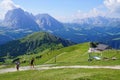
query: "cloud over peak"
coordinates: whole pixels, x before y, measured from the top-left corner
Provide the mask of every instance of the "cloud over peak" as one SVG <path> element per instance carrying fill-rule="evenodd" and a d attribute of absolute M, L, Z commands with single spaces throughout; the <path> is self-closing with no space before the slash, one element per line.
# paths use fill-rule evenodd
<path fill-rule="evenodd" d="M 9 10 L 10 10 L 20 7 L 20 6 L 15 4 L 12 0 L 2 0 L 0 3 L 0 18 L 4 18 L 4 14 Z"/>
<path fill-rule="evenodd" d="M 120 0 L 104 0 L 104 5 L 111 11 L 109 12 L 120 13 Z"/>
<path fill-rule="evenodd" d="M 4 0 L 0 3 L 0 7 L 5 10 L 9 10 L 14 9 L 19 7 L 19 5 L 17 5 L 11 0 Z"/>

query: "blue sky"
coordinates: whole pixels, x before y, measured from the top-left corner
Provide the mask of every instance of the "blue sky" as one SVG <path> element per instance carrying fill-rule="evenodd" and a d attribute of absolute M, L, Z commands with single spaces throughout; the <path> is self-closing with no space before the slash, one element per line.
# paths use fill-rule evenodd
<path fill-rule="evenodd" d="M 37 1 L 33 0 L 13 0 L 14 2 L 15 3 L 32 12 L 37 13 L 50 13 L 63 14 L 67 14 L 65 15 L 71 14 L 79 10 L 86 11 L 86 12 L 95 7 L 97 7 L 97 6 L 102 4 L 104 2 L 101 0 L 35 0 Z"/>
<path fill-rule="evenodd" d="M 13 0 L 14 2 L 14 3 L 18 4 L 24 8 L 28 11 L 33 13 L 34 14 L 43 13 L 47 13 L 55 17 L 61 18 L 59 17 L 66 17 L 64 16 L 68 17 L 71 16 L 76 13 L 80 10 L 84 12 L 87 12 L 95 7 L 97 7 L 97 6 L 102 4 L 103 3 L 102 0 L 91 0 L 93 1 L 89 0 L 35 0 L 37 1 L 33 0 L 29 1 L 31 0 Z"/>
<path fill-rule="evenodd" d="M 80 18 L 92 17 L 99 16 L 109 16 L 109 15 L 113 17 L 119 17 L 120 15 L 118 14 L 120 11 L 120 0 L 0 0 L 0 13 L 5 13 L 9 10 L 16 8 L 14 7 L 19 7 L 29 12 L 34 14 L 35 15 L 39 13 L 47 13 L 51 15 L 61 21 L 65 22 L 69 21 L 68 22 L 75 19 Z M 4 14 L 0 14 L 0 19 L 1 17 Z"/>

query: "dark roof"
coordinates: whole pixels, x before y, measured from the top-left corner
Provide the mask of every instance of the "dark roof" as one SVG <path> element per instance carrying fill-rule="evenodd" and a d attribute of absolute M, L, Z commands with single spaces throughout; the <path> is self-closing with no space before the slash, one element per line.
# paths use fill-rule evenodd
<path fill-rule="evenodd" d="M 101 51 L 111 48 L 107 45 L 103 44 L 98 44 L 96 48 L 97 50 L 101 50 Z"/>

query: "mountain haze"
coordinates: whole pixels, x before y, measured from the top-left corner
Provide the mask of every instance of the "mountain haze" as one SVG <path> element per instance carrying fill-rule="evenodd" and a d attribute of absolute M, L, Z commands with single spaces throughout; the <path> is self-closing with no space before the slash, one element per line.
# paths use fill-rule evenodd
<path fill-rule="evenodd" d="M 112 18 L 106 17 L 99 16 L 95 17 L 91 17 L 82 19 L 79 19 L 73 20 L 73 23 L 81 24 L 82 25 L 86 25 L 94 27 L 116 27 L 120 26 L 120 19 L 118 18 Z"/>
<path fill-rule="evenodd" d="M 22 38 L 25 36 L 34 32 L 42 31 L 49 32 L 55 35 L 65 39 L 70 40 L 73 42 L 77 43 L 90 42 L 90 41 L 101 42 L 109 45 L 115 48 L 120 48 L 120 42 L 119 44 L 120 36 L 120 18 L 111 18 L 99 16 L 95 17 L 91 17 L 87 18 L 74 20 L 73 22 L 69 23 L 62 23 L 57 20 L 48 14 L 39 14 L 35 16 L 35 15 L 30 14 L 30 13 L 23 10 L 19 8 L 18 8 L 7 12 L 7 13 L 4 20 L 2 21 L 0 21 L 0 34 L 2 35 L 6 35 L 6 37 L 3 37 L 7 39 L 7 41 L 12 41 L 9 38 L 9 37 L 13 39 L 12 40 L 14 40 L 21 38 Z M 6 43 L 5 39 L 1 39 L 0 42 L 0 44 Z"/>

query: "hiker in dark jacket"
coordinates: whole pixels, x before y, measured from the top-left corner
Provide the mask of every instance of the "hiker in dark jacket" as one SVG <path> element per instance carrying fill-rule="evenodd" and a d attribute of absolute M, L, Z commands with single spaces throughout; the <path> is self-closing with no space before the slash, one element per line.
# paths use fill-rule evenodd
<path fill-rule="evenodd" d="M 19 59 L 18 61 L 15 62 L 17 71 L 19 71 L 20 63 Z"/>
<path fill-rule="evenodd" d="M 31 68 L 34 68 L 34 60 L 35 62 L 34 58 L 32 58 L 30 64 Z"/>

